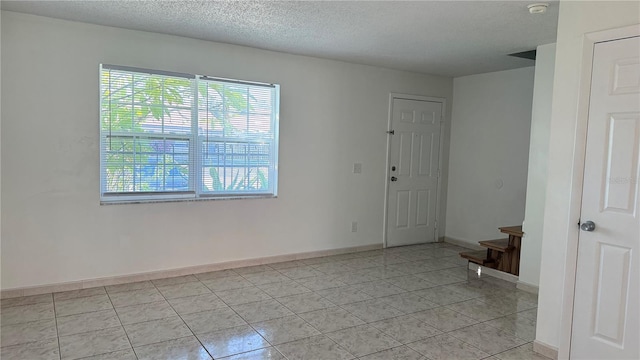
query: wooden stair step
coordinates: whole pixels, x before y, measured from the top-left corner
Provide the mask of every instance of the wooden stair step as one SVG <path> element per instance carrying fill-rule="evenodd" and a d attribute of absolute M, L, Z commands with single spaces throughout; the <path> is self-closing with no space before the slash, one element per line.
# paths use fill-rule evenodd
<path fill-rule="evenodd" d="M 491 263 L 495 261 L 494 259 L 487 259 L 487 252 L 483 250 L 478 251 L 464 252 L 459 253 L 460 256 L 474 263 L 481 265 L 485 265 L 489 263 Z"/>
<path fill-rule="evenodd" d="M 499 230 L 503 233 L 519 237 L 523 237 L 524 233 L 523 232 L 521 224 L 520 226 L 514 226 L 500 227 Z"/>
<path fill-rule="evenodd" d="M 506 238 L 505 239 L 487 240 L 483 241 L 479 241 L 479 244 L 484 247 L 501 252 L 507 252 L 512 250 L 513 248 L 514 247 L 509 245 L 509 240 L 510 239 Z"/>

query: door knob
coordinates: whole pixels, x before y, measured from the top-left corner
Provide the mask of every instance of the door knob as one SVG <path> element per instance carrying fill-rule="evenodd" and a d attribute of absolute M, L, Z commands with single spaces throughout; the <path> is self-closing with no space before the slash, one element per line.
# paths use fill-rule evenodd
<path fill-rule="evenodd" d="M 594 222 L 592 221 L 584 221 L 580 226 L 581 230 L 590 232 L 595 230 L 596 226 Z"/>
<path fill-rule="evenodd" d="M 393 182 L 397 181 L 397 177 L 393 176 L 392 176 L 390 180 Z"/>

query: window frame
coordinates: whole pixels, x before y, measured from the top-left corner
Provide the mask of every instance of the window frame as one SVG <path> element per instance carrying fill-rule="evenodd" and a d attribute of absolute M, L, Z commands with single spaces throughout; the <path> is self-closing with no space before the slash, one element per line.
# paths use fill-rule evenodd
<path fill-rule="evenodd" d="M 207 76 L 108 64 L 99 64 L 99 113 L 100 173 L 99 179 L 100 185 L 100 205 L 116 204 L 191 201 L 266 198 L 277 198 L 278 186 L 280 88 L 279 84 L 264 83 Z M 247 86 L 271 87 L 271 99 L 270 128 L 272 132 L 272 137 L 265 142 L 269 144 L 268 188 L 266 191 L 204 191 L 202 148 L 204 141 L 211 141 L 211 136 L 201 134 L 199 130 L 199 87 L 201 82 L 213 81 L 226 84 L 237 84 Z M 113 70 L 133 73 L 188 78 L 191 82 L 193 98 L 191 106 L 191 132 L 182 134 L 178 133 L 113 132 L 104 133 L 102 126 L 103 115 L 102 76 L 104 70 Z M 154 139 L 174 139 L 185 140 L 189 141 L 188 163 L 190 167 L 188 174 L 188 190 L 183 191 L 115 192 L 107 192 L 106 175 L 106 139 L 111 136 Z M 225 144 L 232 142 L 250 144 L 264 144 L 266 139 L 257 139 L 253 143 L 250 137 L 241 137 L 234 139 L 227 139 L 223 137 L 212 138 Z"/>

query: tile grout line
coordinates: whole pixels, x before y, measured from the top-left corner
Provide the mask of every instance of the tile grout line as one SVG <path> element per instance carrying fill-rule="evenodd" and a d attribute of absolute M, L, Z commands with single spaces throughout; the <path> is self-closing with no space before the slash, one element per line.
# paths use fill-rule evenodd
<path fill-rule="evenodd" d="M 117 311 L 111 299 L 110 295 L 107 290 L 106 292 L 106 288 L 105 286 L 105 291 L 113 309 L 113 310 L 117 317 L 121 327 L 126 336 L 129 343 L 132 351 L 137 360 L 139 358 L 138 357 L 134 347 L 128 333 L 127 332 Z"/>
<path fill-rule="evenodd" d="M 77 313 L 65 315 L 58 316 L 55 310 L 55 306 L 56 302 L 53 296 L 56 293 L 50 293 L 54 299 L 53 301 L 54 307 L 54 313 L 56 325 L 56 330 L 60 352 L 61 352 L 60 336 L 58 328 L 58 319 L 61 318 L 91 314 L 109 310 L 110 309 L 104 309 L 88 311 Z M 106 295 L 109 299 L 111 307 L 112 306 L 111 310 L 115 310 L 107 293 L 105 288 L 105 294 L 101 294 L 85 296 L 82 296 L 74 298 L 59 300 L 60 301 L 65 301 L 81 299 L 96 296 Z M 102 329 L 84 331 L 65 335 L 62 335 L 62 337 L 78 335 L 93 332 L 99 331 L 116 327 L 108 327 L 106 328 L 100 328 Z M 85 357 L 78 359 L 80 360 L 86 358 Z M 100 353 L 96 355 L 101 355 Z M 94 355 L 88 356 L 90 357 Z M 61 353 L 60 355 L 62 357 Z"/>
<path fill-rule="evenodd" d="M 229 276 L 237 275 L 249 282 L 251 286 L 260 290 L 268 295 L 270 300 L 274 300 L 279 304 L 290 311 L 299 319 L 302 319 L 304 323 L 317 331 L 326 338 L 328 338 L 334 343 L 339 346 L 334 340 L 330 338 L 324 333 L 320 331 L 303 318 L 297 313 L 292 311 L 283 303 L 278 299 L 283 297 L 276 297 L 264 291 L 260 286 L 280 283 L 284 281 L 291 281 L 305 289 L 311 291 L 297 294 L 291 294 L 286 296 L 293 296 L 305 294 L 313 294 L 335 305 L 335 307 L 344 311 L 364 322 L 362 325 L 366 325 L 371 327 L 371 322 L 364 321 L 347 310 L 343 306 L 367 300 L 362 300 L 354 302 L 350 302 L 345 304 L 335 304 L 324 296 L 320 295 L 318 291 L 334 289 L 342 287 L 348 287 L 352 288 L 362 284 L 372 283 L 376 282 L 387 283 L 393 285 L 392 281 L 388 281 L 394 278 L 390 278 L 375 276 L 375 279 L 363 282 L 349 283 L 339 286 L 316 290 L 307 288 L 301 281 L 319 276 L 340 277 L 339 273 L 344 275 L 344 271 L 336 273 L 326 273 L 319 269 L 315 266 L 333 263 L 343 265 L 350 271 L 366 273 L 369 269 L 388 266 L 383 263 L 382 264 L 372 259 L 371 262 L 377 265 L 361 268 L 358 264 L 357 268 L 351 267 L 347 264 L 352 260 L 366 259 L 370 256 L 363 256 L 358 257 L 332 261 L 328 259 L 320 263 L 314 264 L 309 264 L 301 263 L 301 265 L 280 269 L 273 268 L 267 265 L 265 270 L 246 274 L 233 273 Z M 396 294 L 386 295 L 382 297 L 371 295 L 363 290 L 358 291 L 372 298 L 368 300 L 375 300 L 402 294 L 412 294 L 438 306 L 424 310 L 425 311 L 439 308 L 443 308 L 449 310 L 469 318 L 469 316 L 459 311 L 449 308 L 450 305 L 476 300 L 486 304 L 491 305 L 486 298 L 488 295 L 484 294 L 476 296 L 470 299 L 463 300 L 441 305 L 432 301 L 429 299 L 416 294 L 414 293 L 424 289 L 420 289 L 411 291 L 400 288 L 403 292 Z M 269 282 L 259 285 L 248 280 L 244 275 L 258 274 L 265 271 L 273 271 L 285 277 L 285 279 L 273 282 Z M 307 266 L 320 273 L 317 275 L 295 279 L 284 274 L 280 271 L 302 266 Z M 441 332 L 441 334 L 449 334 L 452 332 L 473 326 L 484 324 L 501 332 L 505 332 L 511 336 L 510 332 L 504 330 L 496 326 L 488 324 L 486 323 L 495 320 L 538 308 L 536 307 L 513 312 L 506 314 L 500 314 L 500 316 L 482 321 L 478 321 L 478 323 L 445 332 Z M 415 274 L 424 274 L 433 272 L 437 272 L 456 278 L 456 275 L 451 275 L 452 272 L 459 270 L 463 265 L 457 265 L 440 269 L 430 269 L 426 271 L 418 273 L 407 273 L 404 275 L 397 275 L 400 276 L 413 276 L 428 282 Z M 160 292 L 157 285 L 151 281 L 150 281 L 154 289 L 159 292 L 163 298 L 185 325 L 189 328 L 191 335 L 196 337 L 200 344 L 204 347 L 201 341 L 189 326 L 171 304 L 162 292 Z M 239 315 L 235 309 L 225 301 L 218 296 L 215 291 L 205 285 L 195 274 L 191 274 L 196 278 L 199 283 L 207 288 L 213 295 L 217 297 L 238 316 L 246 322 L 243 317 Z M 392 308 L 400 311 L 404 314 L 376 321 L 383 321 L 405 316 L 410 316 L 416 319 L 412 315 L 416 312 L 411 312 L 407 313 L 403 310 L 390 304 L 388 305 Z M 55 311 L 55 298 L 54 300 L 54 315 L 56 326 L 56 334 L 58 342 L 58 348 L 61 352 L 60 338 L 58 330 L 58 317 Z M 532 342 L 521 338 L 513 334 L 514 338 L 524 342 L 524 343 L 510 348 L 495 354 L 501 353 L 522 346 Z M 441 287 L 457 284 L 465 283 L 466 280 L 458 279 L 461 281 L 457 282 L 440 284 L 434 286 L 426 289 Z M 438 257 L 419 260 L 407 260 L 396 264 L 409 264 L 430 259 L 435 259 Z M 111 299 L 110 294 L 106 291 L 106 287 L 102 287 L 110 301 L 113 310 L 115 311 L 115 307 Z M 86 295 L 62 300 L 60 301 L 78 299 L 93 296 L 95 295 Z M 476 347 L 463 340 L 451 335 L 449 335 L 466 344 L 475 348 Z M 125 329 L 125 332 L 131 347 L 135 355 L 135 350 Z M 284 315 L 272 319 L 264 320 L 265 321 L 274 320 L 293 315 Z M 316 335 L 312 335 L 300 339 L 289 341 L 292 342 L 307 339 Z M 116 314 L 120 322 L 120 326 L 124 329 L 124 326 L 116 310 Z M 388 336 L 390 335 L 385 332 L 374 327 L 378 331 Z M 275 348 L 276 346 L 265 339 L 266 343 Z M 252 324 L 247 322 L 248 325 L 255 331 L 257 331 Z M 352 326 L 343 329 L 335 330 L 338 331 L 356 327 L 357 326 Z M 464 294 L 451 290 L 452 291 L 462 296 L 466 296 Z M 398 341 L 401 345 L 408 345 L 403 342 Z M 377 257 L 379 255 L 370 255 L 373 257 Z M 470 283 L 468 277 L 466 283 Z M 100 310 L 88 312 L 88 313 L 100 311 Z M 430 326 L 430 324 L 423 321 L 421 321 Z M 490 282 L 485 282 L 488 284 L 493 284 Z M 475 318 L 471 317 L 470 318 L 477 321 Z M 340 257 L 338 254 L 334 257 Z M 404 273 L 402 271 L 398 270 L 400 273 Z M 481 278 L 477 281 L 483 281 Z M 252 301 L 246 304 L 254 303 Z M 327 308 L 317 309 L 318 310 L 326 309 Z M 80 314 L 71 314 L 75 316 Z M 326 258 L 330 258 L 333 256 L 329 256 Z M 280 344 L 280 345 L 288 343 L 288 342 Z M 59 355 L 61 358 L 62 354 Z M 51 293 L 53 298 L 53 293 Z M 231 290 L 235 289 L 227 289 Z M 191 295 L 195 296 L 199 295 Z M 237 304 L 241 305 L 245 304 Z"/>
<path fill-rule="evenodd" d="M 439 335 L 446 335 L 444 334 L 451 336 L 460 341 L 472 347 L 482 351 L 482 350 L 478 348 L 474 345 L 467 342 L 451 334 L 453 332 L 461 330 L 465 328 L 466 328 L 483 324 L 496 319 L 508 316 L 513 314 L 508 314 L 510 315 L 507 315 L 496 318 L 483 321 L 480 321 L 477 323 L 470 325 L 447 331 L 443 331 L 439 329 L 435 328 L 443 333 Z M 466 315 L 449 308 L 444 305 L 440 305 L 439 308 L 443 307 L 447 309 L 455 312 L 464 316 L 472 319 L 476 321 L 479 321 L 477 320 Z M 525 344 L 532 342 L 524 339 L 520 338 L 515 335 L 511 335 L 514 337 L 519 340 L 525 341 Z M 524 345 L 524 344 L 521 344 L 503 351 L 499 352 L 500 353 L 511 350 L 511 349 Z M 486 325 L 498 330 L 502 332 L 506 332 L 503 330 L 495 327 L 490 325 L 491 324 L 486 324 Z M 434 327 L 430 324 L 425 322 L 426 324 L 431 326 Z M 430 338 L 438 335 L 433 335 L 435 336 L 428 337 Z M 493 356 L 494 355 L 490 355 L 489 357 Z M 524 310 L 522 311 L 526 311 L 528 310 Z M 423 340 L 419 340 L 417 341 L 421 341 Z"/>
<path fill-rule="evenodd" d="M 214 357 L 204 345 L 195 333 L 182 317 L 165 296 L 157 287 L 157 285 L 151 281 L 153 286 L 176 314 L 191 333 L 191 335 L 197 340 L 200 345 L 210 357 L 212 360 Z M 215 295 L 215 293 L 205 285 L 194 275 L 197 280 L 197 282 L 201 284 Z M 174 340 L 178 339 L 171 339 L 163 341 L 164 342 Z M 150 343 L 146 345 L 151 345 Z M 162 342 L 157 342 L 160 343 Z"/>
<path fill-rule="evenodd" d="M 56 338 L 58 345 L 58 358 L 62 360 L 61 344 L 58 327 L 58 317 L 56 311 L 56 304 L 55 299 L 53 294 L 52 292 L 51 297 L 53 306 L 54 318 L 56 329 Z"/>
<path fill-rule="evenodd" d="M 348 327 L 341 329 L 335 330 L 340 331 L 364 325 L 368 325 L 370 324 L 358 317 L 342 307 L 343 303 L 342 305 L 333 303 L 332 301 L 312 290 L 312 294 L 313 293 L 328 301 L 333 304 L 338 308 L 350 314 L 359 320 L 364 322 L 364 324 Z M 354 356 L 354 360 L 355 359 L 359 358 L 357 356 L 346 349 L 345 349 L 332 338 L 328 336 L 323 332 L 316 328 L 311 324 L 303 318 L 301 317 L 296 313 L 296 315 L 304 321 L 310 326 L 321 333 L 319 334 L 321 335 L 328 339 L 341 349 L 342 349 L 353 356 Z M 355 284 L 347 284 L 344 286 L 352 286 Z M 304 287 L 304 286 L 305 285 L 301 284 L 300 285 Z M 321 272 L 323 271 L 319 270 L 317 270 Z M 286 307 L 287 306 L 283 304 L 283 306 L 285 306 Z M 327 274 L 325 273 L 325 275 L 329 275 Z M 320 309 L 318 310 L 322 310 L 324 309 Z M 315 311 L 317 310 L 313 310 L 311 311 Z M 335 332 L 335 331 L 331 331 L 331 332 Z M 305 338 L 308 339 L 309 337 Z"/>
<path fill-rule="evenodd" d="M 397 317 L 402 316 L 410 315 L 412 313 L 405 313 L 405 314 L 390 318 L 386 319 L 382 319 L 379 321 L 382 321 L 392 319 Z M 373 282 L 377 281 L 381 281 L 385 282 L 385 279 L 383 278 L 379 278 L 376 280 L 370 281 Z M 350 313 L 349 311 L 345 309 L 340 305 L 336 304 L 337 306 L 338 307 L 347 312 Z M 376 328 L 375 329 L 388 336 L 390 335 L 388 334 L 383 331 Z M 345 286 L 352 286 L 360 284 L 363 284 L 361 283 L 356 283 L 354 284 L 348 284 Z M 404 311 L 395 307 L 392 305 L 390 305 L 391 307 L 400 311 Z M 347 327 L 347 328 L 336 330 L 338 331 L 345 330 L 353 327 Z M 370 323 L 369 323 L 365 321 L 365 324 L 363 325 L 371 326 Z M 382 297 L 376 297 L 378 298 L 372 297 L 373 298 L 369 300 L 378 299 Z M 402 293 L 408 293 L 411 291 L 407 291 L 403 289 L 401 289 L 405 291 Z M 444 286 L 448 284 L 440 284 L 442 285 L 437 285 L 440 286 Z M 403 345 L 407 345 L 401 342 L 397 342 Z M 312 326 L 314 325 L 308 324 L 313 328 L 315 329 L 316 328 Z M 366 294 L 370 296 L 372 296 L 371 295 L 364 292 Z M 432 303 L 429 299 L 424 299 L 431 302 Z M 308 323 L 305 320 L 305 323 L 309 324 Z M 321 332 L 321 334 L 322 334 L 324 335 L 325 334 Z M 469 344 L 467 345 L 474 346 L 470 344 Z M 437 328 L 435 329 L 439 331 L 441 331 L 437 329 Z M 433 271 L 437 271 L 439 270 L 435 270 Z M 322 297 L 322 296 L 318 294 L 318 295 Z M 361 321 L 364 319 L 360 319 Z M 330 338 L 332 341 L 334 340 Z M 304 286 L 303 284 L 300 285 Z M 423 297 L 418 296 L 421 298 Z M 458 330 L 460 329 L 455 329 Z M 451 330 L 454 331 L 456 330 Z M 411 275 L 410 273 L 409 275 Z M 365 283 L 367 283 L 366 281 Z M 393 296 L 392 294 L 391 296 Z M 345 305 L 344 303 L 343 305 Z M 300 317 L 299 315 L 298 317 Z M 304 321 L 304 319 L 302 320 Z M 317 328 L 316 330 L 318 330 Z M 442 331 L 441 333 L 443 333 Z M 354 355 L 353 353 L 352 355 Z M 357 319 L 357 316 L 356 317 Z M 335 341 L 334 342 L 335 344 Z"/>
<path fill-rule="evenodd" d="M 202 342 L 198 336 L 189 325 L 175 309 L 166 297 L 158 290 L 156 285 L 154 284 L 154 286 L 177 315 L 179 317 L 195 338 L 203 349 L 204 349 L 211 358 L 211 359 L 215 359 L 213 355 L 209 351 Z M 240 318 L 248 325 L 253 329 L 250 324 L 227 303 L 224 299 L 220 298 L 217 294 L 198 279 L 197 281 L 210 291 L 215 296 L 219 299 Z M 219 329 L 212 332 L 233 328 L 232 326 L 228 328 Z M 262 335 L 258 333 L 258 335 L 262 337 L 269 344 L 270 344 Z M 233 356 L 238 354 L 231 354 L 228 356 Z M 201 312 L 209 311 L 210 310 L 198 311 Z M 234 290 L 233 288 L 228 290 Z M 194 295 L 197 296 L 199 295 Z M 199 312 L 194 312 L 197 313 Z M 166 340 L 169 341 L 171 340 Z"/>
<path fill-rule="evenodd" d="M 151 280 L 153 287 L 163 298 L 163 299 L 172 309 L 189 330 L 192 334 L 188 336 L 179 337 L 174 339 L 165 340 L 157 342 L 141 345 L 142 346 L 157 344 L 170 341 L 184 338 L 192 336 L 196 338 L 200 342 L 197 336 L 184 320 L 181 315 L 180 315 L 157 287 Z M 165 317 L 157 319 L 146 320 L 133 323 L 127 325 L 139 324 L 149 322 L 170 318 L 174 317 L 173 315 L 169 317 Z M 122 308 L 143 305 L 152 303 L 157 302 L 161 302 L 159 299 L 158 301 L 144 302 L 145 303 L 133 304 L 120 307 Z M 193 295 L 191 296 L 180 297 L 182 298 L 196 296 L 200 295 Z M 129 340 L 135 353 L 135 348 Z M 124 326 L 120 320 L 121 324 L 124 330 Z M 174 284 L 172 285 L 177 285 L 182 283 Z M 205 347 L 205 352 L 206 350 L 208 354 L 208 352 Z M 201 282 L 198 279 L 197 282 Z M 195 280 L 190 282 L 196 282 Z M 135 289 L 130 291 L 136 291 Z M 129 292 L 127 291 L 121 291 L 124 292 Z M 207 295 L 205 294 L 199 294 L 202 295 Z M 205 287 L 207 286 L 203 284 Z M 150 288 L 152 287 L 147 287 Z M 143 289 L 138 289 L 141 290 Z M 117 315 L 117 310 L 116 313 Z M 119 314 L 118 317 L 119 319 Z M 125 332 L 126 334 L 126 329 Z M 128 338 L 128 333 L 127 336 Z"/>
<path fill-rule="evenodd" d="M 272 347 L 280 354 L 287 359 L 289 359 L 277 349 L 277 346 L 268 341 L 262 334 L 258 332 L 256 328 L 248 321 L 241 316 L 234 308 L 221 298 L 212 290 L 210 289 L 213 293 L 231 309 L 236 315 L 245 321 L 248 326 L 260 336 Z M 290 311 L 296 316 L 300 317 L 285 305 L 281 303 L 274 297 L 267 293 L 263 290 L 257 285 L 246 278 L 241 274 L 237 274 L 257 288 L 264 292 L 273 300 Z M 297 283 L 296 281 L 279 272 L 278 270 L 268 267 L 274 271 L 275 271 L 293 281 Z M 232 356 L 250 352 L 256 350 L 250 350 L 250 351 L 229 355 Z M 286 316 L 274 318 L 275 319 L 264 320 L 266 321 L 278 319 L 292 315 L 286 315 Z M 253 302 L 237 305 L 242 305 L 260 302 L 261 301 L 255 301 L 257 302 Z M 262 285 L 268 285 L 268 283 Z M 265 349 L 264 347 L 260 349 Z M 263 301 L 267 300 L 262 300 Z"/>
<path fill-rule="evenodd" d="M 443 334 L 448 334 L 452 332 L 460 330 L 467 327 L 479 325 L 489 321 L 493 320 L 495 319 L 491 319 L 483 321 L 482 321 L 472 325 L 456 329 L 446 332 L 441 331 L 440 329 L 434 328 L 439 331 Z M 477 349 L 478 348 L 471 344 L 470 344 L 467 342 L 452 335 L 450 335 L 448 336 L 452 336 L 458 340 L 472 347 Z M 441 305 L 433 308 L 443 307 L 452 311 L 459 313 L 459 312 L 449 308 L 445 305 Z M 436 287 L 440 286 L 444 286 L 464 282 L 464 280 L 462 281 L 448 284 L 444 284 L 438 285 Z M 471 300 L 478 299 L 479 297 L 478 298 L 463 300 L 459 302 L 463 302 Z M 377 330 L 388 336 L 390 336 L 390 335 L 381 330 Z M 499 318 L 508 316 L 513 314 L 512 312 L 511 314 L 507 314 L 499 317 Z M 516 347 L 522 346 L 523 344 L 519 345 L 518 345 L 507 350 L 504 351 L 506 351 L 510 350 Z M 527 341 L 518 337 L 514 335 L 515 338 L 523 341 Z M 412 313 L 408 313 L 408 314 L 398 316 L 398 317 L 407 315 L 411 316 Z M 339 305 L 338 306 L 340 307 L 344 310 L 350 313 L 349 311 L 341 307 L 343 306 Z M 431 270 L 433 271 L 448 270 L 446 269 L 441 269 L 439 270 Z M 505 332 L 501 329 L 497 328 L 496 329 L 500 331 Z M 467 315 L 460 313 L 462 315 L 466 317 L 468 317 Z M 370 326 L 368 322 L 365 322 L 365 324 Z M 408 345 L 401 342 L 398 342 L 404 345 Z M 389 320 L 387 319 L 383 319 L 379 321 Z M 389 318 L 389 319 L 398 318 L 396 317 L 391 317 L 393 318 Z M 487 325 L 492 327 L 495 328 L 495 327 L 492 326 L 488 324 Z M 471 319 L 476 320 L 476 319 L 470 317 Z M 427 325 L 431 326 L 430 324 L 426 323 Z M 432 302 L 428 299 L 426 299 L 426 300 Z M 344 328 L 346 329 L 341 329 L 344 330 L 349 328 Z M 351 284 L 350 286 L 351 286 L 355 284 Z M 447 305 L 451 305 L 452 304 L 447 304 Z M 403 310 L 397 309 L 401 311 Z M 427 272 L 432 272 L 430 271 L 429 271 Z M 375 298 L 373 299 L 378 299 L 376 298 Z M 392 305 L 391 305 L 392 307 L 394 306 Z M 359 320 L 364 320 L 362 319 L 361 319 Z M 339 330 L 337 331 L 342 331 L 340 330 Z M 435 335 L 433 336 L 438 336 L 436 335 Z M 420 340 L 419 340 L 417 341 L 422 341 Z"/>
<path fill-rule="evenodd" d="M 270 342 L 265 338 L 265 341 L 273 347 L 281 354 L 286 357 L 285 355 L 280 352 L 277 348 L 278 345 L 282 345 L 293 342 L 308 339 L 314 336 L 322 336 L 328 339 L 337 346 L 355 357 L 355 355 L 344 349 L 334 340 L 318 329 L 311 324 L 303 318 L 299 316 L 299 314 L 292 311 L 284 304 L 279 301 L 278 302 L 278 298 L 272 296 L 273 300 L 293 313 L 293 315 L 288 315 L 271 319 L 265 320 L 266 321 L 274 320 L 283 318 L 289 316 L 295 316 L 300 319 L 306 324 L 315 330 L 319 332 L 319 334 L 313 335 L 283 343 L 281 344 L 275 345 Z M 281 273 L 275 269 L 274 270 L 306 289 L 310 290 L 311 292 L 332 303 L 331 301 L 322 296 L 318 294 L 313 290 L 309 289 L 302 284 L 297 281 L 297 279 L 293 279 Z M 255 328 L 252 324 L 247 321 L 248 325 L 261 336 L 262 336 Z M 318 269 L 314 268 L 317 272 L 318 271 L 326 276 L 332 275 L 325 273 Z M 347 310 L 343 309 L 338 305 L 334 304 L 335 306 L 340 308 L 343 310 L 348 312 Z M 257 284 L 252 283 L 254 286 L 259 288 Z M 301 295 L 299 294 L 294 294 L 290 296 Z M 252 282 L 245 278 L 241 275 L 245 279 L 250 282 Z M 352 286 L 347 284 L 344 286 Z M 238 313 L 238 316 L 242 317 Z M 235 313 L 235 309 L 231 308 L 233 309 Z M 270 296 L 272 295 L 266 294 Z"/>
<path fill-rule="evenodd" d="M 280 354 L 287 359 L 289 359 L 286 355 L 282 353 L 277 349 L 277 345 L 273 344 L 270 342 L 261 334 L 254 328 L 252 324 L 242 317 L 232 306 L 228 304 L 221 298 L 220 298 L 234 313 L 246 322 L 248 326 L 252 328 L 259 335 L 272 347 Z M 305 320 L 301 318 L 301 317 L 279 301 L 274 297 L 267 293 L 267 295 L 271 297 L 271 299 L 276 301 L 276 302 L 284 307 L 290 311 L 296 316 L 306 322 Z M 248 281 L 254 286 L 264 292 L 265 291 L 261 289 L 256 285 L 250 281 L 240 274 L 239 274 L 242 278 Z M 297 283 L 297 281 L 288 277 L 285 275 L 279 272 L 278 270 L 274 269 L 274 271 L 276 271 L 284 276 Z M 264 320 L 266 321 L 278 319 L 288 316 L 292 316 L 290 315 L 286 315 L 286 316 L 274 318 L 275 319 Z M 298 285 L 305 287 L 303 285 L 298 283 Z M 315 329 L 313 326 L 311 327 L 318 331 L 319 330 Z M 311 323 L 307 325 L 311 326 Z M 246 305 L 244 304 L 238 304 L 241 305 Z M 211 291 L 215 294 L 213 290 Z M 298 340 L 302 340 L 303 339 L 298 339 Z M 249 304 L 251 303 L 247 303 L 245 304 Z M 250 351 L 254 351 L 256 350 L 252 350 Z M 239 354 L 235 354 L 233 355 L 237 355 Z M 305 339 L 307 338 L 302 338 Z M 246 353 L 248 352 L 243 352 Z M 238 353 L 241 354 L 243 353 Z"/>

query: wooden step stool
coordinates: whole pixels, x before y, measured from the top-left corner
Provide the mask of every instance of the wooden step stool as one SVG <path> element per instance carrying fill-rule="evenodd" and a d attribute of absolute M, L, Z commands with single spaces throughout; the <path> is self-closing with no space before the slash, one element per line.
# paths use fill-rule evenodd
<path fill-rule="evenodd" d="M 516 275 L 519 275 L 519 266 L 521 239 L 523 235 L 522 226 L 500 227 L 499 229 L 501 232 L 509 235 L 508 238 L 501 239 L 480 241 L 479 244 L 488 249 L 485 251 L 461 252 L 460 256 L 474 263 L 485 266 Z"/>

